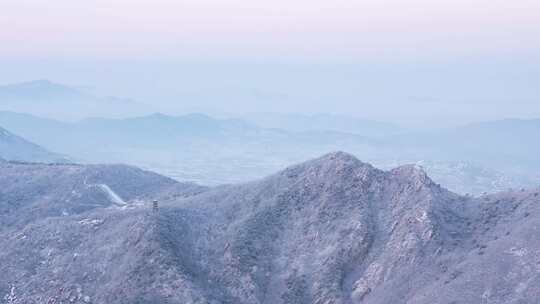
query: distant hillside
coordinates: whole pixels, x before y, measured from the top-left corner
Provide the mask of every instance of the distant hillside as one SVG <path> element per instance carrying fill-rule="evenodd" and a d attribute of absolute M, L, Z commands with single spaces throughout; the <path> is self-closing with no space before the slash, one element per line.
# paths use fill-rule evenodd
<path fill-rule="evenodd" d="M 7 111 L 23 112 L 51 118 L 74 120 L 92 116 L 115 117 L 123 117 L 142 114 L 151 112 L 150 107 L 127 99 L 97 96 L 92 93 L 85 90 L 65 85 L 52 82 L 48 80 L 37 80 L 28 82 L 5 85 L 0 86 L 0 110 Z"/>
<path fill-rule="evenodd" d="M 222 147 L 223 153 L 229 149 L 234 153 L 235 149 L 250 148 L 262 150 L 267 150 L 271 147 L 275 154 L 281 150 L 286 150 L 295 145 L 302 149 L 306 146 L 312 147 L 317 146 L 321 147 L 332 146 L 337 143 L 354 145 L 363 144 L 367 139 L 357 135 L 329 131 L 291 132 L 275 129 L 265 129 L 239 119 L 218 119 L 202 114 L 190 114 L 179 116 L 156 114 L 124 119 L 115 119 L 93 118 L 71 123 L 57 121 L 29 115 L 4 111 L 0 113 L 0 122 L 22 135 L 47 147 L 61 150 L 82 157 L 81 153 L 88 152 L 89 156 L 95 155 L 96 149 L 157 149 L 198 153 L 217 153 L 213 147 Z"/>
<path fill-rule="evenodd" d="M 16 161 L 37 162 L 52 163 L 69 161 L 66 157 L 50 152 L 43 148 L 20 137 L 11 133 L 0 127 L 0 159 Z"/>
<path fill-rule="evenodd" d="M 35 170 L 31 165 L 0 170 L 0 194 L 8 209 L 0 212 L 0 273 L 0 303 L 158 303 L 297 304 L 480 303 L 535 303 L 540 295 L 540 276 L 537 271 L 540 240 L 537 236 L 540 223 L 540 189 L 503 193 L 475 198 L 457 195 L 434 183 L 420 167 L 409 164 L 384 172 L 345 153 L 336 152 L 290 167 L 266 178 L 239 185 L 224 186 L 184 195 L 161 195 L 163 187 L 167 190 L 173 183 L 157 176 L 126 168 L 103 168 L 39 167 Z M 153 198 L 160 198 L 159 210 L 153 211 L 147 201 Z M 124 206 L 118 204 L 111 191 L 127 202 Z M 58 176 L 54 184 L 42 174 Z M 29 221 L 12 223 L 22 218 Z"/>

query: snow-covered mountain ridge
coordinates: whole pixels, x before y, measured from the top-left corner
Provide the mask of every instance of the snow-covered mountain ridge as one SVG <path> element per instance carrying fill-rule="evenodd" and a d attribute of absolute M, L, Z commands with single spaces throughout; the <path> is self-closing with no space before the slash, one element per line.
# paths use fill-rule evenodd
<path fill-rule="evenodd" d="M 21 198 L 20 186 L 36 189 L 33 202 L 38 209 L 44 196 L 49 198 L 50 213 L 21 222 L 12 223 L 9 211 L 1 231 L 0 251 L 1 265 L 0 292 L 8 296 L 13 294 L 16 303 L 223 303 L 469 303 L 482 303 L 487 297 L 491 303 L 533 303 L 540 294 L 540 278 L 537 253 L 540 249 L 536 228 L 540 225 L 540 189 L 501 193 L 477 198 L 461 196 L 450 192 L 431 180 L 418 165 L 403 166 L 387 171 L 379 170 L 346 153 L 336 152 L 286 169 L 266 178 L 248 183 L 207 189 L 181 185 L 155 175 L 121 167 L 110 169 L 56 167 L 54 176 L 62 176 L 75 171 L 78 178 L 57 178 L 55 192 L 48 192 L 47 179 L 38 178 L 46 169 L 12 165 L 10 173 L 0 183 L 8 185 L 10 180 L 18 180 L 17 187 L 2 189 L 1 197 Z M 91 184 L 106 184 L 129 204 L 135 204 L 132 208 L 114 208 L 109 196 L 96 197 L 91 208 L 80 209 L 76 206 L 88 206 L 88 200 L 67 200 L 57 204 L 59 197 L 67 197 L 83 183 L 80 179 L 87 176 L 93 171 Z M 21 213 L 33 214 L 33 208 L 14 207 Z M 148 202 L 159 199 L 159 210 L 154 210 Z M 57 207 L 71 207 L 69 214 L 62 215 Z M 13 208 L 14 199 L 2 200 Z"/>

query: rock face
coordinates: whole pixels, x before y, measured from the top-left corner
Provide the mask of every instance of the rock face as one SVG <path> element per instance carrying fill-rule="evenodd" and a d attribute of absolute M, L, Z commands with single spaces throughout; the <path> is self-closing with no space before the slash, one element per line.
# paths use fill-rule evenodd
<path fill-rule="evenodd" d="M 43 148 L 20 137 L 15 135 L 0 127 L 0 159 L 17 161 L 38 162 L 52 163 L 59 162 L 68 162 L 67 158 L 57 154 L 50 152 Z"/>
<path fill-rule="evenodd" d="M 56 198 L 44 205 L 71 207 L 69 214 L 45 213 L 20 221 L 13 213 L 3 216 L 0 245 L 0 290 L 4 303 L 316 303 L 324 304 L 381 303 L 534 303 L 540 296 L 540 240 L 537 236 L 540 218 L 540 190 L 513 192 L 475 198 L 456 195 L 433 183 L 419 166 L 405 166 L 383 172 L 340 151 L 290 168 L 262 180 L 245 184 L 219 187 L 207 190 L 195 187 L 186 192 L 169 190 L 168 182 L 142 183 L 131 174 L 96 174 L 85 184 L 108 184 L 128 207 L 123 206 L 110 195 L 95 199 L 92 208 L 86 207 L 86 200 L 59 201 L 59 197 L 69 197 L 73 186 L 60 186 L 65 170 L 92 172 L 96 167 L 61 168 L 49 177 L 35 180 L 32 189 L 43 184 L 40 195 L 27 197 L 20 188 L 2 189 L 0 196 L 2 204 L 10 206 L 16 201 L 32 210 L 39 207 L 54 182 Z M 160 197 L 159 212 L 135 203 L 138 197 Z M 3 168 L 1 185 L 8 185 Z M 21 200 L 4 199 L 17 193 Z M 27 178 L 35 179 L 36 173 L 27 172 Z"/>

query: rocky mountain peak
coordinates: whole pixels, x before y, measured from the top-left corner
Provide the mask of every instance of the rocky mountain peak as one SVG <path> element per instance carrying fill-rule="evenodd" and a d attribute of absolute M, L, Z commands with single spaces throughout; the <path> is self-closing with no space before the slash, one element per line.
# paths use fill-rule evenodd
<path fill-rule="evenodd" d="M 409 165 L 405 165 L 395 168 L 390 171 L 390 175 L 394 178 L 401 182 L 410 183 L 408 184 L 413 184 L 416 189 L 423 187 L 429 187 L 437 185 L 433 181 L 428 175 L 422 166 L 415 164 L 411 164 Z"/>
<path fill-rule="evenodd" d="M 324 155 L 312 161 L 315 164 L 323 164 L 328 166 L 341 167 L 349 166 L 350 167 L 365 167 L 374 168 L 369 164 L 363 162 L 351 154 L 341 151 L 336 151 Z"/>
<path fill-rule="evenodd" d="M 403 165 L 393 169 L 390 171 L 392 175 L 400 177 L 404 179 L 426 180 L 430 179 L 429 178 L 426 172 L 422 166 L 415 164 L 409 164 L 407 165 Z"/>
<path fill-rule="evenodd" d="M 362 162 L 352 155 L 341 151 L 340 151 L 330 153 L 318 158 L 288 168 L 283 171 L 282 174 L 286 174 L 288 177 L 302 175 L 305 177 L 323 177 L 332 180 L 361 175 L 366 175 L 367 173 L 382 172 L 368 164 Z"/>

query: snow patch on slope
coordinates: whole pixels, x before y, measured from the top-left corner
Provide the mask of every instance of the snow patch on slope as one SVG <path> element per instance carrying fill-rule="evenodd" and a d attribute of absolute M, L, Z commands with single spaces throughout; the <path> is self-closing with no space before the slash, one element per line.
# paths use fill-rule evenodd
<path fill-rule="evenodd" d="M 106 184 L 88 184 L 86 178 L 83 183 L 88 188 L 96 187 L 105 193 L 111 202 L 117 205 L 122 206 L 127 206 L 127 202 L 122 199 L 119 195 Z"/>
<path fill-rule="evenodd" d="M 111 201 L 112 202 L 118 205 L 127 205 L 127 202 L 126 202 L 115 192 L 107 185 L 105 184 L 97 184 L 99 185 L 95 185 L 105 192 Z"/>

